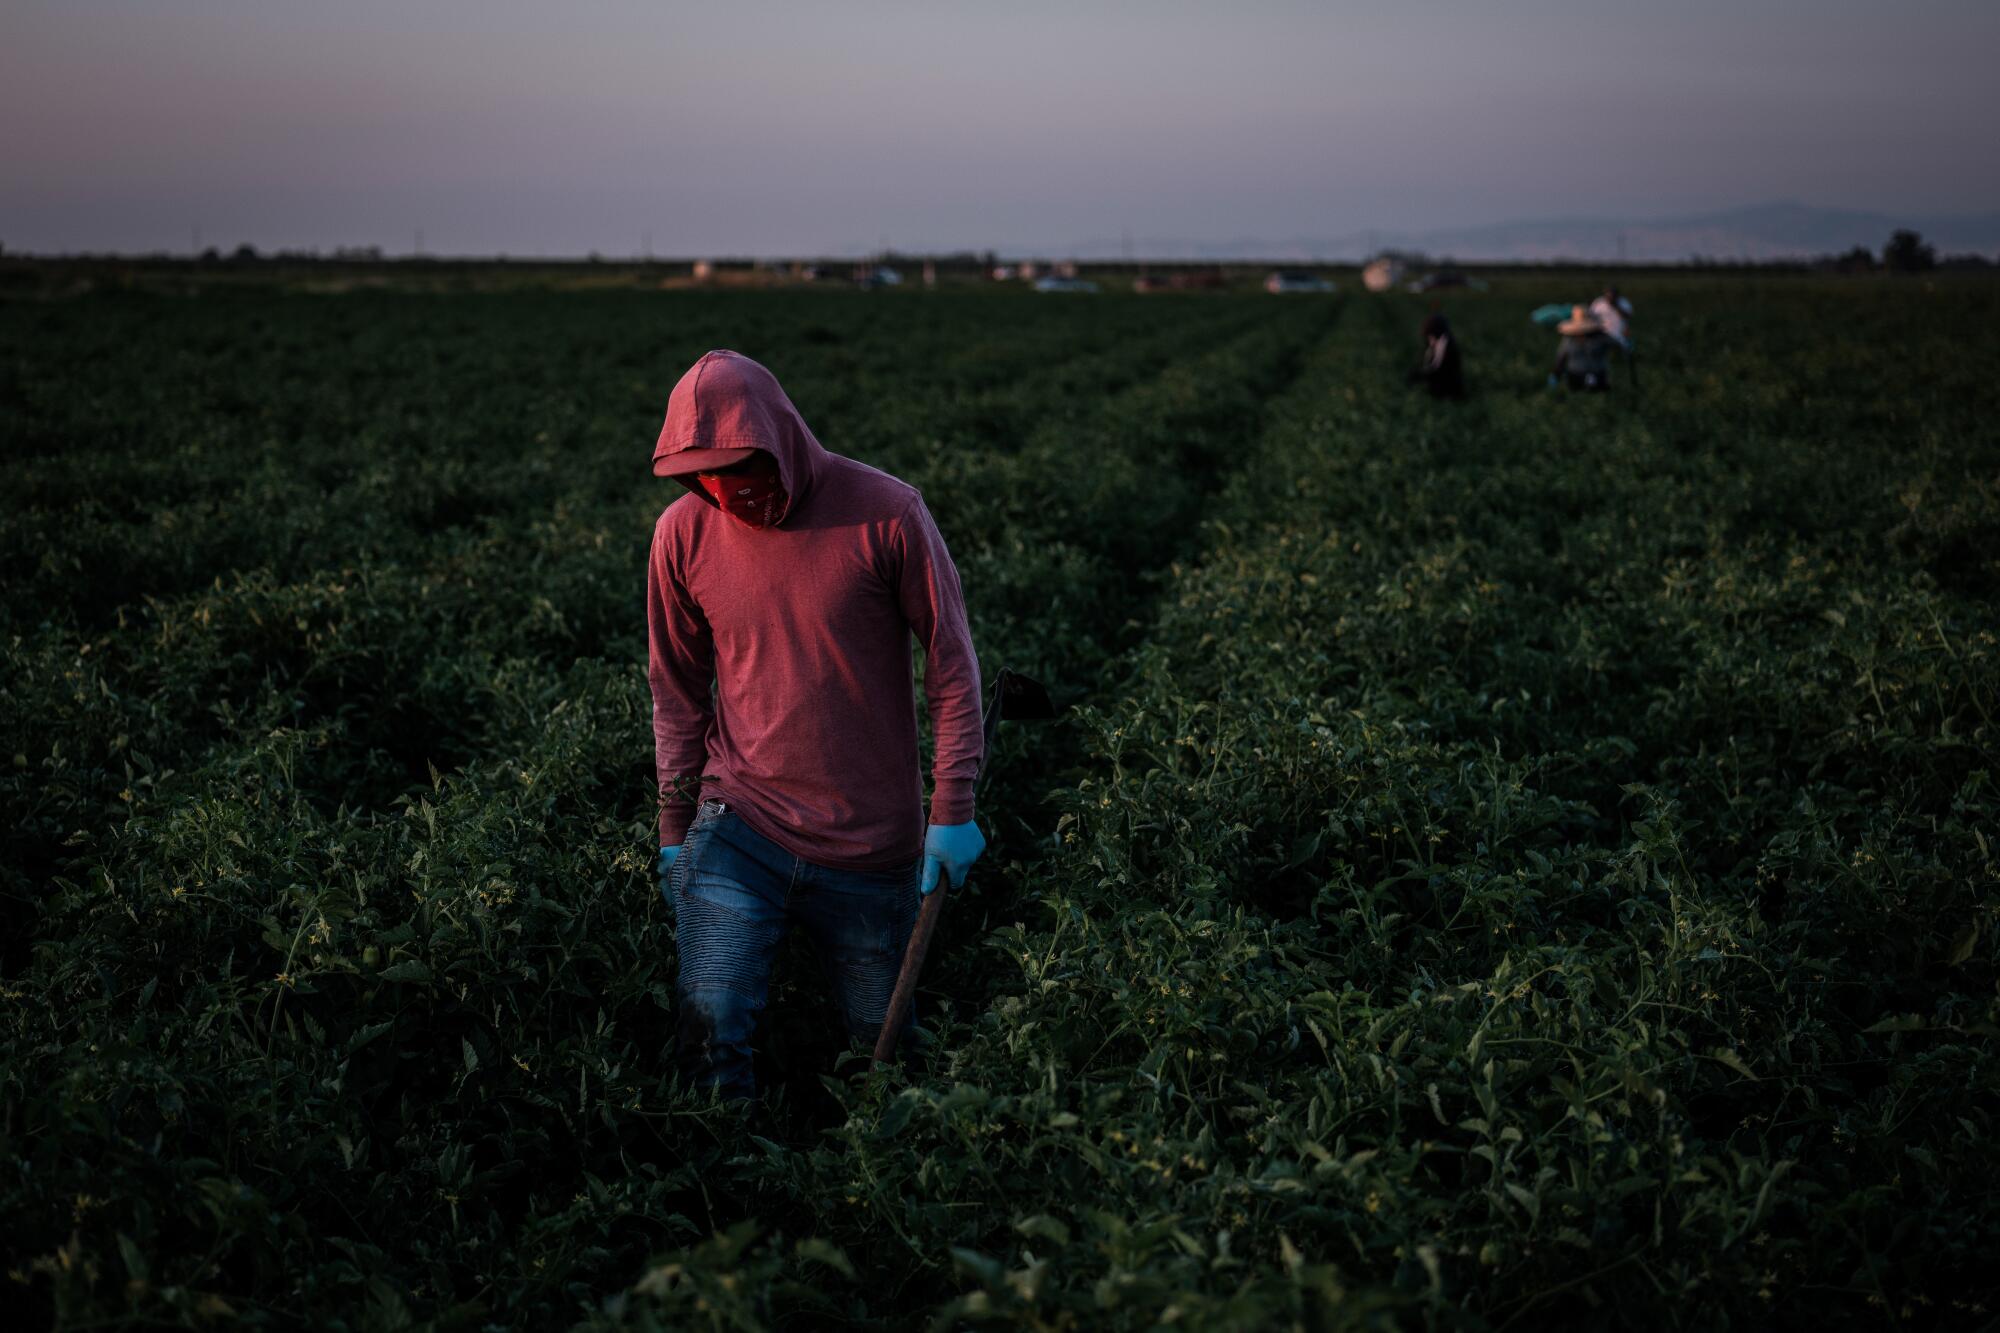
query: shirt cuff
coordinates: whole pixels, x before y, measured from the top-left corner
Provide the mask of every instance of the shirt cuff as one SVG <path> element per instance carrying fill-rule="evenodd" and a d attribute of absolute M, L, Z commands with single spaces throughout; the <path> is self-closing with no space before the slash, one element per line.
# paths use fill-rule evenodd
<path fill-rule="evenodd" d="M 676 846 L 683 843 L 694 814 L 694 806 L 689 803 L 674 803 L 662 807 L 659 822 L 660 846 Z"/>
<path fill-rule="evenodd" d="M 952 779 L 935 783 L 930 805 L 929 821 L 935 825 L 955 825 L 972 821 L 974 812 L 973 785 L 970 780 Z"/>

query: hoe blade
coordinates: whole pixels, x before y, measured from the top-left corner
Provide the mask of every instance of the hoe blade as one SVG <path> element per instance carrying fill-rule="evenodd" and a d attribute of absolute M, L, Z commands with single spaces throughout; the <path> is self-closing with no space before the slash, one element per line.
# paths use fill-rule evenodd
<path fill-rule="evenodd" d="M 989 762 L 1002 720 L 1013 722 L 1047 720 L 1058 716 L 1044 686 L 1035 680 L 1003 667 L 995 679 L 983 719 L 983 732 L 986 756 Z M 987 765 L 983 762 L 974 786 L 983 786 L 987 773 Z"/>
<path fill-rule="evenodd" d="M 1006 720 L 1017 721 L 1047 720 L 1057 715 L 1044 686 L 1033 679 L 1003 667 L 996 680 L 996 706 L 1003 711 Z"/>

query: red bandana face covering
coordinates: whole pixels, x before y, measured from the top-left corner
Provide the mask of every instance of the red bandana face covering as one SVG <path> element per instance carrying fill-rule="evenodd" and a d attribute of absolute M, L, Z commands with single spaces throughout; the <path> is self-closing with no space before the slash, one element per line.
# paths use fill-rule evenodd
<path fill-rule="evenodd" d="M 787 499 L 775 459 L 761 452 L 739 468 L 720 474 L 698 473 L 695 478 L 700 487 L 727 513 L 750 527 L 762 529 L 772 526 L 784 512 Z"/>

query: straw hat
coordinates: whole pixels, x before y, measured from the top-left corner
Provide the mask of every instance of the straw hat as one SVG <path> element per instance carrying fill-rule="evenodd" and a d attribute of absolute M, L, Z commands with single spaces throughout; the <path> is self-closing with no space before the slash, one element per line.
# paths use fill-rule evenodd
<path fill-rule="evenodd" d="M 1573 305 L 1569 319 L 1556 326 L 1556 332 L 1564 336 L 1580 336 L 1602 332 L 1601 325 L 1591 316 L 1583 305 Z"/>

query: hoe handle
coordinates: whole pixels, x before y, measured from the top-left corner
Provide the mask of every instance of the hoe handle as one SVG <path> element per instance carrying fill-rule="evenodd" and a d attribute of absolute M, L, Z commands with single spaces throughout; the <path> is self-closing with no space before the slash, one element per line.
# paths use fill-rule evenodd
<path fill-rule="evenodd" d="M 925 896 L 905 952 L 902 964 L 873 1054 L 874 1063 L 880 1065 L 891 1059 L 910 1009 L 918 979 L 935 929 L 941 916 L 949 886 L 948 876 L 941 874 L 933 893 Z"/>
<path fill-rule="evenodd" d="M 916 985 L 949 890 L 949 875 L 941 871 L 933 892 L 924 897 L 872 1056 L 877 1066 L 890 1061 L 910 1011 Z M 982 719 L 983 748 L 981 765 L 973 783 L 975 793 L 983 788 L 1003 715 L 1023 720 L 1046 719 L 1056 715 L 1042 684 L 1003 667 L 996 679 Z"/>

